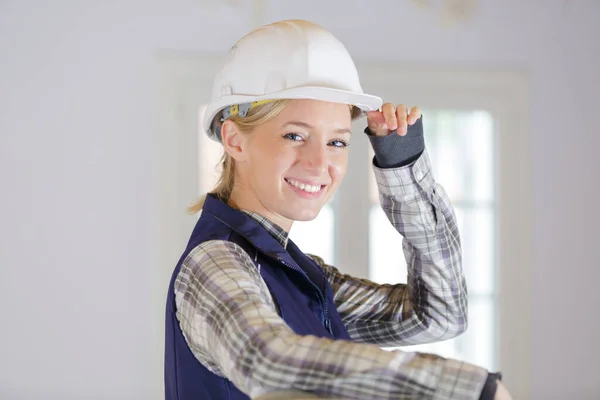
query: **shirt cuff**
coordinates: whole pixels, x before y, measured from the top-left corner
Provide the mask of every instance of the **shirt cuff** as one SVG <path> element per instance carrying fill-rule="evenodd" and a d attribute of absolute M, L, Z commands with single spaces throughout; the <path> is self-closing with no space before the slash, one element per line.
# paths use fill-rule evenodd
<path fill-rule="evenodd" d="M 479 400 L 493 400 L 495 396 L 497 388 L 497 381 L 501 379 L 501 373 L 489 373 L 481 393 Z"/>
<path fill-rule="evenodd" d="M 405 166 L 415 161 L 423 152 L 425 147 L 423 131 L 422 116 L 412 125 L 408 126 L 407 134 L 403 136 L 398 135 L 396 131 L 384 136 L 374 136 L 367 126 L 364 132 L 367 134 L 375 153 L 375 165 L 381 168 L 395 168 Z"/>

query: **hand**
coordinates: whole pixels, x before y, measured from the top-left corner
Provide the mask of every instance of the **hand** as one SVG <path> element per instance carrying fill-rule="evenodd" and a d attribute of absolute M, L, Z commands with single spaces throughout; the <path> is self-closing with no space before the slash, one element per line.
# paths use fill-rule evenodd
<path fill-rule="evenodd" d="M 494 398 L 494 400 L 512 400 L 511 396 L 504 385 L 503 386 L 502 382 L 498 381 L 497 384 L 497 389 Z"/>
<path fill-rule="evenodd" d="M 392 103 L 384 103 L 380 110 L 367 112 L 367 119 L 368 127 L 372 134 L 376 136 L 385 136 L 396 130 L 399 135 L 403 136 L 407 134 L 408 125 L 413 125 L 421 116 L 421 110 L 417 107 L 413 107 L 409 112 L 406 106 L 402 104 L 395 107 Z"/>

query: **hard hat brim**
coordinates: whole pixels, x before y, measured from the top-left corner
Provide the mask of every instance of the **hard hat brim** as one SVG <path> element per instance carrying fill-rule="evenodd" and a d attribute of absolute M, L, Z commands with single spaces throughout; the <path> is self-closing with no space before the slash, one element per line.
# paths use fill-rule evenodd
<path fill-rule="evenodd" d="M 315 86 L 302 86 L 260 96 L 244 95 L 235 95 L 225 96 L 219 99 L 219 101 L 206 105 L 202 119 L 202 127 L 206 134 L 213 140 L 219 142 L 220 140 L 211 128 L 212 123 L 216 115 L 225 108 L 237 104 L 241 104 L 255 101 L 266 100 L 293 99 L 311 99 L 352 105 L 363 111 L 372 111 L 377 110 L 383 105 L 383 100 L 379 97 L 362 93 L 353 92 L 339 89 Z"/>

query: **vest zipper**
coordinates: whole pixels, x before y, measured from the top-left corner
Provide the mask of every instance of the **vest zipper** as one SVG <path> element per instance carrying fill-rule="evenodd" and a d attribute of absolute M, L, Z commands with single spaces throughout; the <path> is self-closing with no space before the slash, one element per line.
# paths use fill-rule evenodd
<path fill-rule="evenodd" d="M 278 261 L 284 265 L 302 274 L 311 284 L 315 288 L 318 295 L 321 303 L 322 317 L 322 322 L 327 331 L 334 337 L 336 336 L 332 333 L 331 324 L 328 315 L 328 304 L 321 291 L 318 287 L 308 276 L 304 271 L 289 264 L 275 255 L 262 251 L 255 247 L 255 250 L 259 251 L 264 254 Z M 246 239 L 249 243 L 253 243 L 247 236 L 239 233 L 237 233 L 241 236 Z M 224 221 L 219 218 L 215 216 L 218 220 L 227 225 Z M 256 256 L 257 259 L 257 253 Z"/>
<path fill-rule="evenodd" d="M 284 265 L 302 274 L 311 284 L 315 289 L 319 297 L 319 300 L 321 304 L 322 323 L 326 329 L 331 335 L 335 337 L 331 329 L 330 321 L 328 315 L 328 304 L 321 291 L 315 283 L 307 276 L 305 272 L 298 268 L 290 264 L 279 258 L 273 257 L 278 261 Z"/>

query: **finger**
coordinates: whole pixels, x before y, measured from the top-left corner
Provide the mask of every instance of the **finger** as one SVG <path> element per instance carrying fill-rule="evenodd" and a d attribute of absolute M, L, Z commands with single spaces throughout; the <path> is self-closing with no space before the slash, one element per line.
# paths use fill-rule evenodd
<path fill-rule="evenodd" d="M 394 105 L 391 103 L 385 103 L 382 107 L 382 111 L 388 130 L 392 131 L 397 129 L 398 125 L 398 122 L 396 116 L 394 112 Z"/>
<path fill-rule="evenodd" d="M 396 107 L 396 115 L 398 122 L 397 130 L 399 135 L 404 136 L 407 132 L 407 109 L 405 105 L 401 104 Z"/>
<path fill-rule="evenodd" d="M 408 118 L 408 123 L 409 125 L 413 125 L 422 115 L 421 109 L 418 107 L 415 106 L 411 108 Z"/>

